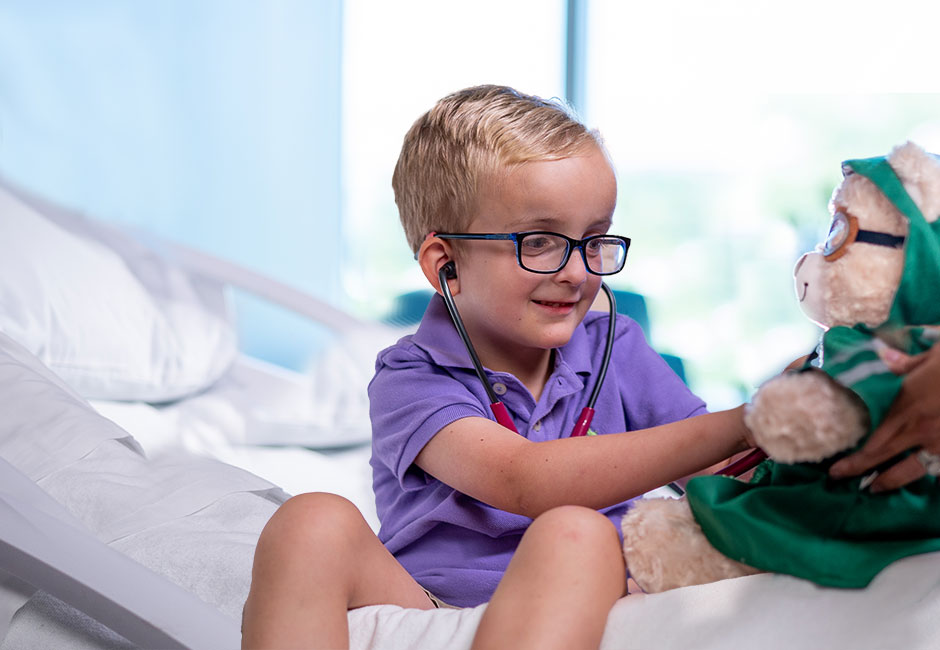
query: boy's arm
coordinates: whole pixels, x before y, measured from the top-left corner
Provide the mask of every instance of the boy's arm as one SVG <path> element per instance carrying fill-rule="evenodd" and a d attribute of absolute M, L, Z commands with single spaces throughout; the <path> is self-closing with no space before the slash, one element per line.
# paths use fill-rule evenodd
<path fill-rule="evenodd" d="M 418 454 L 415 462 L 424 471 L 459 491 L 497 508 L 533 518 L 551 508 L 562 505 L 580 505 L 596 509 L 611 506 L 709 466 L 750 447 L 750 435 L 743 423 L 743 405 L 731 410 L 707 414 L 647 429 L 622 433 L 532 442 L 490 420 L 474 417 L 457 420 L 437 433 Z"/>

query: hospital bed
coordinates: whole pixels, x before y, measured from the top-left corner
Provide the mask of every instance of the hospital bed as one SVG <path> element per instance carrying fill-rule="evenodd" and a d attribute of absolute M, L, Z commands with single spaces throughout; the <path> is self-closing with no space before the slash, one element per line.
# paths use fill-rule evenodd
<path fill-rule="evenodd" d="M 264 524 L 288 494 L 318 490 L 340 493 L 356 503 L 374 528 L 378 525 L 370 488 L 369 429 L 365 391 L 376 350 L 401 336 L 402 330 L 367 322 L 271 279 L 198 252 L 128 232 L 62 208 L 4 182 L 0 186 L 0 650 L 27 648 L 229 648 L 238 646 L 241 609 L 249 587 L 253 549 Z M 635 594 L 619 601 L 610 614 L 602 648 L 722 648 L 759 644 L 765 648 L 940 648 L 940 555 L 922 555 L 892 564 L 864 591 L 826 589 L 786 576 L 758 575 L 654 595 Z M 330 343 L 305 372 L 290 371 L 239 352 L 230 292 L 246 291 L 310 318 L 331 333 Z M 349 613 L 353 648 L 468 648 L 483 609 L 416 611 L 383 604 Z"/>

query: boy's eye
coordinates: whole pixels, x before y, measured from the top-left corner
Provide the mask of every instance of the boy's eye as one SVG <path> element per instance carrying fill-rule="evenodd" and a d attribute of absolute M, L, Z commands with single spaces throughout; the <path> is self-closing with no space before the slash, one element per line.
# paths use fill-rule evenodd
<path fill-rule="evenodd" d="M 586 244 L 585 248 L 585 252 L 590 255 L 599 255 L 604 247 L 604 244 L 608 241 L 603 238 L 595 238 L 597 239 L 592 239 Z M 617 243 L 619 246 L 619 241 Z"/>
<path fill-rule="evenodd" d="M 554 250 L 560 245 L 564 245 L 564 241 L 557 238 L 546 235 L 532 235 L 526 237 L 522 242 L 523 249 L 526 255 L 536 254 Z"/>

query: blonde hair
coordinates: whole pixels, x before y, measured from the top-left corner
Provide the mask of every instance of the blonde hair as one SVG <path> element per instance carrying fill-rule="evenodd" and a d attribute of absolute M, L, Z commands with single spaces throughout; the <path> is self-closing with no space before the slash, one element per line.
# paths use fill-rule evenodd
<path fill-rule="evenodd" d="M 446 96 L 415 122 L 406 135 L 392 180 L 396 203 L 409 245 L 416 253 L 427 234 L 433 231 L 460 231 L 473 217 L 480 188 L 500 171 L 528 161 L 561 159 L 579 154 L 591 145 L 603 148 L 599 133 L 586 128 L 562 102 L 524 94 L 505 86 L 483 85 L 465 89 Z"/>

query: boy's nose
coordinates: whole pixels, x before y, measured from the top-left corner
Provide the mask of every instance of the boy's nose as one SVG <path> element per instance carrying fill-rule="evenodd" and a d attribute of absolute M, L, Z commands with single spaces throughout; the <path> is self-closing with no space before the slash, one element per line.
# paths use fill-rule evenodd
<path fill-rule="evenodd" d="M 570 282 L 574 284 L 580 284 L 584 282 L 588 274 L 583 257 L 579 248 L 575 248 L 571 250 L 569 258 L 566 263 L 556 274 L 559 280 Z"/>

